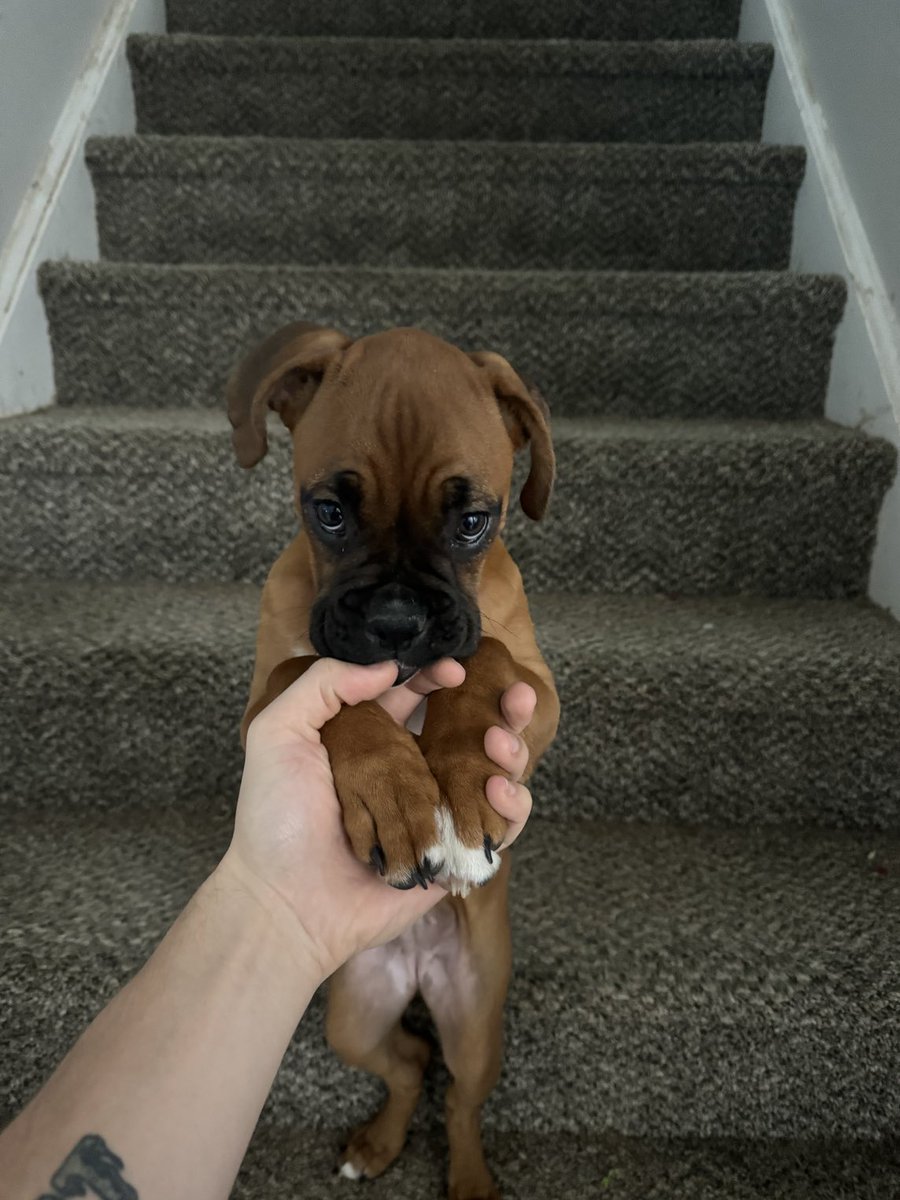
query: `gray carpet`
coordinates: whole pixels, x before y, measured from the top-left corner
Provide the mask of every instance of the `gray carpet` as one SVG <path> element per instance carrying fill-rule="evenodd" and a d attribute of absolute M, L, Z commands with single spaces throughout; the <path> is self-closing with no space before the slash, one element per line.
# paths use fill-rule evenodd
<path fill-rule="evenodd" d="M 512 504 L 507 540 L 530 587 L 578 591 L 698 593 L 739 592 L 777 596 L 848 597 L 864 590 L 878 508 L 895 469 L 895 452 L 887 443 L 823 422 L 726 422 L 628 421 L 567 418 L 553 426 L 559 478 L 549 516 L 535 526 Z M 0 507 L 8 517 L 0 528 L 0 559 L 11 577 L 33 574 L 59 578 L 261 581 L 294 530 L 288 436 L 274 418 L 271 453 L 251 472 L 236 466 L 224 413 L 193 408 L 140 410 L 111 406 L 57 408 L 0 423 Z M 19 486 L 23 472 L 30 474 L 27 492 Z"/>
<path fill-rule="evenodd" d="M 106 258 L 141 261 L 351 264 L 397 267 L 569 268 L 588 269 L 751 271 L 787 267 L 794 200 L 804 169 L 803 151 L 743 143 L 676 146 L 561 145 L 530 143 L 240 139 L 147 137 L 91 140 L 87 155 L 97 193 L 101 247 Z"/>
<path fill-rule="evenodd" d="M 335 38 L 263 39 L 134 36 L 129 42 L 140 130 L 168 134 L 260 135 L 290 137 L 450 138 L 649 142 L 739 141 L 759 138 L 772 48 L 726 41 L 625 43 L 572 41 L 408 40 Z"/>
<path fill-rule="evenodd" d="M 537 0 L 427 0 L 343 0 L 339 6 L 331 0 L 255 0 L 251 6 L 244 0 L 167 0 L 169 31 L 237 35 L 350 35 L 370 37 L 489 37 L 528 38 L 543 37 L 636 39 L 733 37 L 737 31 L 740 0 L 589 0 L 556 0 L 552 6 Z"/>
<path fill-rule="evenodd" d="M 507 1200 L 613 1197 L 633 1200 L 893 1200 L 900 1192 L 900 980 L 896 950 L 900 928 L 900 627 L 863 599 L 880 502 L 896 468 L 889 445 L 822 420 L 832 346 L 847 292 L 843 280 L 786 271 L 802 152 L 757 143 L 771 49 L 735 44 L 738 0 L 483 0 L 258 0 L 168 0 L 172 36 L 130 40 L 141 136 L 90 143 L 103 262 L 45 264 L 40 278 L 54 349 L 59 408 L 0 424 L 0 863 L 4 909 L 0 945 L 0 1113 L 22 1105 L 97 1008 L 137 967 L 225 844 L 241 761 L 236 733 L 249 673 L 261 577 L 293 528 L 284 437 L 253 474 L 233 465 L 222 406 L 222 383 L 239 352 L 278 324 L 305 316 L 359 333 L 396 324 L 420 324 L 469 348 L 497 348 L 546 393 L 553 409 L 561 482 L 547 523 L 509 529 L 564 704 L 561 738 L 535 778 L 536 817 L 515 854 L 513 901 L 516 953 L 504 1074 L 485 1111 L 488 1150 Z M 380 1091 L 326 1052 L 319 996 L 285 1060 L 234 1195 L 246 1200 L 347 1194 L 330 1173 L 344 1130 L 370 1113 Z M 445 1149 L 439 1112 L 446 1071 L 435 1063 L 405 1159 L 367 1193 L 403 1197 L 443 1194 Z M 414 1005 L 409 1020 L 427 1032 L 427 1013 Z"/>
<path fill-rule="evenodd" d="M 882 613 L 863 603 L 732 598 L 684 599 L 535 593 L 531 606 L 560 690 L 566 720 L 534 784 L 541 814 L 559 819 L 593 817 L 747 824 L 760 822 L 900 829 L 900 751 L 893 719 L 900 703 L 900 629 Z M 80 806 L 114 807 L 124 802 L 200 804 L 213 795 L 235 795 L 242 760 L 235 733 L 246 699 L 259 594 L 250 584 L 194 585 L 60 583 L 32 579 L 0 586 L 0 722 L 0 794 L 7 804 L 67 801 Z"/>
<path fill-rule="evenodd" d="M 233 362 L 255 340 L 304 313 L 356 335 L 395 325 L 416 324 L 467 348 L 492 348 L 505 355 L 550 398 L 554 415 L 792 418 L 822 416 L 834 331 L 844 306 L 845 282 L 834 276 L 805 276 L 785 272 L 712 274 L 399 270 L 321 267 L 181 267 L 104 263 L 46 263 L 40 277 L 53 340 L 59 401 L 64 404 L 160 407 L 203 405 L 221 412 L 225 381 Z"/>
<path fill-rule="evenodd" d="M 502 1131 L 589 1132 L 611 1127 L 632 1136 L 877 1137 L 894 1133 L 900 1118 L 900 1034 L 891 1019 L 900 978 L 896 947 L 900 931 L 900 842 L 895 835 L 765 828 L 717 831 L 684 826 L 553 823 L 536 818 L 514 854 L 512 906 L 516 970 L 507 1010 L 505 1071 L 485 1110 L 486 1125 Z M 3 807 L 4 842 L 0 867 L 10 891 L 10 924 L 1 942 L 5 974 L 1 1015 L 10 1051 L 0 1069 L 0 1095 L 9 1107 L 21 1102 L 85 1021 L 137 966 L 227 843 L 229 807 L 180 806 L 174 798 L 167 806 L 125 802 L 106 814 L 69 805 L 39 812 Z M 322 997 L 318 997 L 292 1044 L 265 1110 L 265 1120 L 334 1129 L 364 1118 L 379 1089 L 333 1060 L 321 1036 Z M 443 1070 L 437 1066 L 417 1123 L 426 1128 L 437 1123 Z"/>

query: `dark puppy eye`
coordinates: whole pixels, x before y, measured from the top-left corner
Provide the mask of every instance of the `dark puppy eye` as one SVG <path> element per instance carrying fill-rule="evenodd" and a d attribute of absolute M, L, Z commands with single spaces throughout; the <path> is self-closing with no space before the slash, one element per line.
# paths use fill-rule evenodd
<path fill-rule="evenodd" d="M 490 520 L 489 514 L 482 512 L 471 512 L 463 515 L 458 526 L 456 537 L 461 542 L 468 544 L 473 544 L 481 539 L 488 527 Z"/>
<path fill-rule="evenodd" d="M 344 531 L 345 525 L 342 509 L 340 505 L 333 501 L 318 501 L 315 505 L 316 516 L 322 528 L 329 533 L 337 534 Z"/>

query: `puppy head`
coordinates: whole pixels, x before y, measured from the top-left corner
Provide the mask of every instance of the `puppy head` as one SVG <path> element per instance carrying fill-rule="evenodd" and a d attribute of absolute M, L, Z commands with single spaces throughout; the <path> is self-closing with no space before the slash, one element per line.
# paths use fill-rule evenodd
<path fill-rule="evenodd" d="M 312 611 L 310 636 L 317 653 L 363 664 L 392 658 L 400 664 L 401 679 L 445 655 L 463 658 L 476 650 L 481 631 L 477 591 L 486 553 L 506 522 L 514 452 L 530 446 L 531 468 L 520 498 L 523 509 L 535 521 L 543 515 L 553 486 L 554 464 L 547 406 L 500 355 L 482 352 L 469 355 L 424 331 L 400 328 L 353 341 L 338 331 L 298 323 L 280 330 L 252 351 L 237 367 L 228 386 L 228 409 L 238 461 L 252 467 L 265 454 L 267 410 L 275 409 L 293 435 L 295 501 L 311 547 L 311 567 L 317 598 Z"/>

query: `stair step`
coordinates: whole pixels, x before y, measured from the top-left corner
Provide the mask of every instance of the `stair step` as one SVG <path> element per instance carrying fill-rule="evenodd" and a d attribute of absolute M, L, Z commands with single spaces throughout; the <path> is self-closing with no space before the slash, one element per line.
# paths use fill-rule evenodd
<path fill-rule="evenodd" d="M 639 825 L 552 823 L 535 818 L 514 855 L 512 910 L 516 967 L 509 1000 L 504 1075 L 485 1107 L 485 1124 L 496 1131 L 593 1133 L 610 1127 L 630 1136 L 832 1137 L 887 1138 L 900 1122 L 900 1032 L 895 1018 L 900 930 L 900 839 L 883 835 L 764 828 L 729 831 Z M 7 987 L 0 996 L 7 1051 L 0 1069 L 0 1092 L 14 1108 L 33 1090 L 97 1009 L 135 969 L 228 844 L 230 805 L 189 807 L 124 804 L 111 813 L 76 805 L 54 808 L 3 807 L 2 865 L 10 910 L 0 938 Z M 347 1127 L 368 1116 L 381 1096 L 377 1084 L 341 1066 L 324 1045 L 320 994 L 289 1049 L 267 1106 L 266 1118 L 286 1128 L 301 1114 L 312 1127 Z M 434 1101 L 423 1108 L 418 1122 L 432 1128 L 439 1116 Z"/>
<path fill-rule="evenodd" d="M 186 32 L 232 35 L 332 35 L 418 37 L 610 38 L 629 39 L 731 37 L 737 34 L 740 0 L 630 0 L 556 0 L 551 6 L 538 0 L 479 0 L 478 4 L 449 0 L 399 0 L 374 4 L 369 0 L 343 0 L 339 6 L 328 0 L 255 0 L 251 6 L 244 0 L 167 0 L 168 29 L 173 33 Z"/>
<path fill-rule="evenodd" d="M 737 824 L 774 823 L 900 829 L 900 748 L 895 733 L 900 673 L 900 627 L 882 612 L 859 602 L 580 596 L 537 592 L 530 597 L 531 610 L 560 691 L 564 716 L 558 738 L 534 784 L 539 813 L 558 818 L 604 817 Z M 242 758 L 236 733 L 249 688 L 260 594 L 254 585 L 79 584 L 29 580 L 0 584 L 0 793 L 8 802 L 116 806 L 135 802 L 194 804 L 214 795 L 235 796 Z"/>
<path fill-rule="evenodd" d="M 162 262 L 286 263 L 421 267 L 725 270 L 781 269 L 788 265 L 794 201 L 805 167 L 803 149 L 738 143 L 665 146 L 520 143 L 133 137 L 90 140 L 86 157 L 94 180 L 102 254 L 108 259 Z"/>
<path fill-rule="evenodd" d="M 197 403 L 222 408 L 226 376 L 241 352 L 258 338 L 299 317 L 336 324 L 355 335 L 393 325 L 420 325 L 464 347 L 496 349 L 541 387 L 556 415 L 807 418 L 822 412 L 834 331 L 843 309 L 846 287 L 840 278 L 785 273 L 695 274 L 371 270 L 330 268 L 182 267 L 118 264 L 51 263 L 40 275 L 53 340 L 58 398 L 62 404 L 160 405 Z"/>
<path fill-rule="evenodd" d="M 558 1195 L 573 1200 L 701 1200 L 849 1200 L 897 1200 L 898 1157 L 894 1145 L 828 1141 L 788 1143 L 729 1139 L 638 1140 L 611 1133 L 530 1133 L 490 1131 L 484 1136 L 486 1156 L 506 1200 L 535 1200 Z M 323 1130 L 264 1124 L 256 1132 L 234 1193 L 235 1200 L 268 1200 L 276 1193 L 302 1200 L 335 1200 L 333 1170 L 349 1130 Z M 379 1179 L 365 1184 L 366 1200 L 413 1200 L 445 1194 L 447 1161 L 443 1137 L 416 1131 L 410 1138 L 397 1165 Z"/>
<path fill-rule="evenodd" d="M 721 593 L 839 597 L 863 593 L 881 500 L 895 473 L 895 451 L 887 442 L 824 422 L 639 422 L 561 418 L 553 428 L 560 478 L 548 518 L 534 526 L 516 509 L 506 539 L 531 587 L 579 591 Z M 0 422 L 0 558 L 8 575 L 93 579 L 145 578 L 172 581 L 260 580 L 293 532 L 288 436 L 273 423 L 273 450 L 253 472 L 242 471 L 234 461 L 225 414 L 194 409 L 53 408 Z"/>
<path fill-rule="evenodd" d="M 674 142 L 755 140 L 760 137 L 766 86 L 772 62 L 772 47 L 731 41 L 635 42 L 440 40 L 373 38 L 279 38 L 134 35 L 128 43 L 140 133 L 312 137 L 506 139 L 583 141 Z"/>

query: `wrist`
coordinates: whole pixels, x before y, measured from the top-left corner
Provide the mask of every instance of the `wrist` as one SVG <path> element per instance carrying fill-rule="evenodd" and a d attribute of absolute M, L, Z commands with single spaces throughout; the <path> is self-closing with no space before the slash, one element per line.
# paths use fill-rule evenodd
<path fill-rule="evenodd" d="M 310 996 L 339 964 L 331 963 L 329 956 L 310 934 L 296 910 L 275 886 L 262 879 L 230 848 L 205 884 L 237 910 L 237 925 L 240 936 L 264 948 L 271 959 L 279 962 L 283 977 L 290 986 L 308 990 Z"/>

